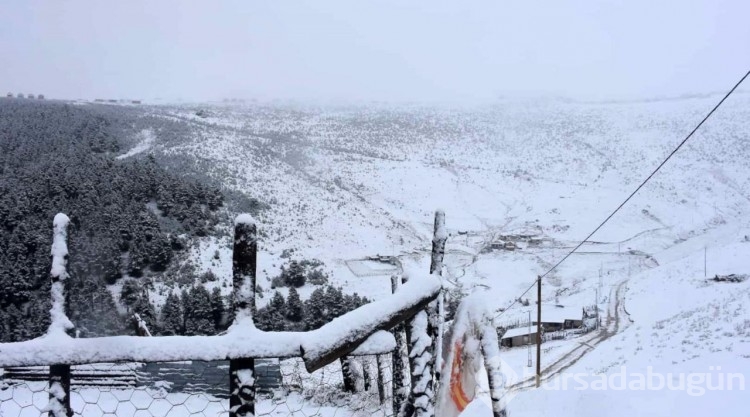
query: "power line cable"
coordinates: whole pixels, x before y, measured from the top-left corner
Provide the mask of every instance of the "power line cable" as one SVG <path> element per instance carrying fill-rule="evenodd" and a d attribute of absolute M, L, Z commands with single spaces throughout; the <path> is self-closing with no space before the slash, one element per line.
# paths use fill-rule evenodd
<path fill-rule="evenodd" d="M 635 195 L 672 157 L 694 134 L 713 114 L 724 102 L 742 83 L 750 74 L 750 69 L 713 108 L 679 144 L 668 155 L 644 181 L 642 181 L 638 187 L 583 240 L 578 244 L 554 265 L 541 275 L 505 309 L 495 316 L 496 318 L 502 315 L 517 303 L 519 299 L 531 290 L 538 281 L 549 274 L 562 264 L 598 231 L 627 203 L 632 199 Z"/>

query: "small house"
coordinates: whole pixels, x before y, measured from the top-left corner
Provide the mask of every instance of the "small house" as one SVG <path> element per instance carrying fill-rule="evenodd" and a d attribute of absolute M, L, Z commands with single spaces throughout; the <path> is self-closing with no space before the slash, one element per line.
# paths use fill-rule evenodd
<path fill-rule="evenodd" d="M 6 97 L 9 98 L 13 98 L 13 93 L 9 92 L 10 93 L 7 93 Z"/>
<path fill-rule="evenodd" d="M 555 331 L 579 328 L 583 326 L 584 312 L 583 308 L 573 307 L 567 307 L 560 305 L 542 305 L 542 316 L 541 323 L 545 332 L 551 332 Z M 536 325 L 535 317 L 532 316 L 532 325 Z"/>
<path fill-rule="evenodd" d="M 509 329 L 501 336 L 500 345 L 504 347 L 512 347 L 525 346 L 529 344 L 536 344 L 536 327 L 532 327 L 530 331 L 528 326 Z"/>
<path fill-rule="evenodd" d="M 141 104 L 141 100 L 131 100 L 131 104 Z"/>
<path fill-rule="evenodd" d="M 44 100 L 45 98 L 46 97 L 42 94 L 38 94 L 37 97 L 38 100 Z"/>

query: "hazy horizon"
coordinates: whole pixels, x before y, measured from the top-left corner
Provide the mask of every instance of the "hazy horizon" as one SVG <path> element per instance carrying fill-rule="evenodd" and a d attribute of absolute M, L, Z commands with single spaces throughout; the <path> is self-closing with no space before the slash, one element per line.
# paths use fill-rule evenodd
<path fill-rule="evenodd" d="M 585 101 L 633 100 L 725 92 L 750 68 L 749 2 L 734 0 L 684 2 L 677 4 L 608 1 L 592 4 L 584 1 L 507 4 L 486 1 L 401 3 L 389 0 L 375 3 L 353 3 L 338 1 L 287 3 L 222 2 L 218 4 L 137 1 L 117 3 L 86 1 L 45 3 L 36 1 L 0 4 L 0 51 L 6 62 L 0 68 L 0 92 L 44 94 L 50 98 L 73 99 L 83 98 L 206 101 L 227 98 L 329 102 L 483 102 L 505 97 L 553 96 Z"/>

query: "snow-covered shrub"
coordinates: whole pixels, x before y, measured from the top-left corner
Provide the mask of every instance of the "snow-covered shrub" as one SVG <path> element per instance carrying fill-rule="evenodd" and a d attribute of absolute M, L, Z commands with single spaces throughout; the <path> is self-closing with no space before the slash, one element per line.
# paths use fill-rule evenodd
<path fill-rule="evenodd" d="M 323 272 L 319 270 L 313 270 L 308 273 L 307 278 L 307 282 L 313 285 L 324 285 L 328 283 L 328 275 Z"/>

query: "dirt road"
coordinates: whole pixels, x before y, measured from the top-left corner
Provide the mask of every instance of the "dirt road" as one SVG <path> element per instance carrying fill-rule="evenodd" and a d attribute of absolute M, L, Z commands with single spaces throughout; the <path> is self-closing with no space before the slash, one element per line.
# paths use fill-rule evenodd
<path fill-rule="evenodd" d="M 610 292 L 607 315 L 604 319 L 600 329 L 586 336 L 581 340 L 571 340 L 578 345 L 553 362 L 542 367 L 542 381 L 547 380 L 563 372 L 578 361 L 587 353 L 594 349 L 597 345 L 623 330 L 633 322 L 625 309 L 624 300 L 628 280 L 626 279 L 613 286 Z M 509 391 L 513 392 L 535 387 L 535 376 L 507 387 Z"/>

